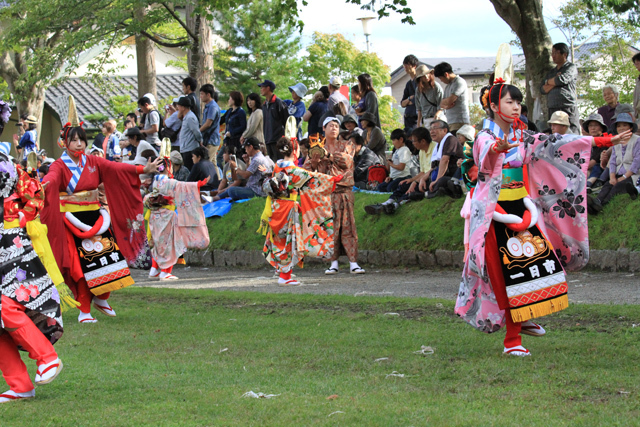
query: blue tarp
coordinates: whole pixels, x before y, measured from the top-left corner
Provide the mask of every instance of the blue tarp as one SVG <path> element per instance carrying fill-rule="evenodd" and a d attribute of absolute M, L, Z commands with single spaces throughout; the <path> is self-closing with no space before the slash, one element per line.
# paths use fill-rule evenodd
<path fill-rule="evenodd" d="M 237 203 L 243 203 L 251 199 L 244 199 L 233 202 L 231 198 L 227 198 L 218 201 L 203 205 L 203 210 L 206 218 L 215 217 L 221 217 L 227 214 L 231 210 L 232 204 Z"/>

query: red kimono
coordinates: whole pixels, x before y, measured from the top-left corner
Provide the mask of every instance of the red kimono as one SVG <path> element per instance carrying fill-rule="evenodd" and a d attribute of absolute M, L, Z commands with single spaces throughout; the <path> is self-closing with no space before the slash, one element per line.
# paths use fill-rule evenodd
<path fill-rule="evenodd" d="M 45 207 L 41 213 L 42 222 L 48 226 L 49 236 L 55 257 L 66 282 L 78 300 L 83 303 L 78 297 L 78 290 L 82 292 L 88 281 L 92 292 L 97 295 L 132 284 L 127 265 L 119 270 L 120 285 L 95 292 L 92 286 L 86 263 L 96 264 L 99 270 L 99 261 L 123 264 L 116 252 L 120 251 L 130 266 L 149 256 L 144 225 L 142 200 L 140 192 L 140 180 L 136 166 L 108 161 L 97 156 L 84 156 L 84 167 L 80 169 L 74 189 L 70 182 L 75 176 L 62 158 L 53 163 L 43 181 L 50 184 L 46 187 Z M 60 196 L 83 194 L 97 189 L 102 182 L 104 185 L 106 196 L 109 201 L 111 217 L 106 216 L 111 223 L 110 228 L 99 236 L 84 236 L 76 230 L 72 235 L 72 227 L 65 215 L 64 211 L 71 212 L 83 222 L 93 226 L 101 216 L 96 207 L 90 212 L 83 212 L 83 205 L 94 205 L 95 200 L 84 202 L 75 200 L 72 207 L 67 206 Z M 86 248 L 93 244 L 104 252 L 111 245 L 112 252 L 105 256 L 100 257 L 94 253 L 94 247 Z M 126 268 L 127 281 L 122 281 L 123 272 Z"/>

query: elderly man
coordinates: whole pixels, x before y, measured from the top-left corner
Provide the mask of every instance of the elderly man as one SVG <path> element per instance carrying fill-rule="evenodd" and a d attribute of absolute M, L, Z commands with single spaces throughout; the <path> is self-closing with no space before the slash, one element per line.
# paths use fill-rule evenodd
<path fill-rule="evenodd" d="M 440 120 L 436 120 L 431 123 L 430 130 L 430 135 L 433 141 L 437 144 L 434 148 L 431 158 L 431 181 L 429 185 L 429 192 L 426 198 L 430 199 L 434 197 L 447 194 L 448 182 L 456 172 L 458 159 L 463 158 L 463 148 L 458 138 L 451 133 L 448 124 L 444 121 Z"/>
<path fill-rule="evenodd" d="M 614 117 L 617 115 L 616 109 L 619 105 L 619 90 L 616 85 L 611 84 L 607 84 L 603 87 L 602 91 L 605 104 L 599 108 L 598 108 L 597 112 L 602 118 L 606 126 L 609 127 L 612 125 Z"/>
<path fill-rule="evenodd" d="M 309 170 L 323 173 L 333 176 L 342 176 L 341 180 L 336 183 L 335 191 L 331 194 L 334 224 L 334 237 L 335 245 L 330 268 L 324 272 L 329 275 L 338 274 L 338 259 L 341 254 L 346 254 L 350 262 L 350 273 L 355 274 L 362 274 L 366 271 L 357 264 L 358 246 L 358 237 L 356 227 L 354 211 L 354 198 L 352 190 L 354 183 L 354 159 L 355 149 L 350 141 L 338 140 L 340 128 L 340 121 L 334 117 L 327 117 L 322 124 L 325 135 L 325 156 L 321 158 L 317 152 L 305 159 L 304 168 Z"/>
<path fill-rule="evenodd" d="M 193 112 L 191 109 L 192 103 L 188 97 L 179 97 L 177 105 L 178 113 L 178 117 L 182 122 L 179 135 L 180 145 L 180 153 L 183 158 L 184 166 L 188 168 L 191 171 L 194 165 L 192 157 L 193 152 L 197 147 L 202 145 L 203 140 L 197 116 Z"/>
<path fill-rule="evenodd" d="M 562 111 L 557 111 L 552 114 L 551 118 L 547 122 L 551 129 L 551 134 L 558 134 L 562 135 L 566 134 L 569 130 L 570 126 L 570 121 L 569 116 L 566 112 Z"/>
<path fill-rule="evenodd" d="M 565 111 L 569 116 L 571 134 L 572 133 L 580 135 L 579 114 L 579 110 L 577 104 L 577 92 L 576 87 L 577 83 L 578 71 L 576 65 L 568 61 L 569 47 L 564 43 L 558 43 L 552 46 L 552 59 L 556 66 L 548 72 L 545 79 L 540 86 L 541 93 L 547 95 L 548 103 L 549 117 L 556 111 Z"/>
<path fill-rule="evenodd" d="M 275 83 L 269 80 L 264 80 L 264 82 L 259 84 L 261 96 L 265 98 L 265 102 L 262 107 L 263 117 L 263 131 L 268 155 L 274 162 L 281 158 L 276 148 L 276 143 L 284 134 L 284 127 L 289 116 L 289 112 L 285 103 L 274 94 L 276 87 Z"/>
<path fill-rule="evenodd" d="M 440 103 L 440 109 L 445 111 L 445 113 L 450 132 L 455 135 L 456 131 L 466 124 L 470 124 L 470 117 L 467 96 L 467 85 L 466 81 L 454 73 L 451 65 L 446 62 L 438 63 L 434 68 L 434 76 L 447 86 L 444 90 L 443 97 Z"/>

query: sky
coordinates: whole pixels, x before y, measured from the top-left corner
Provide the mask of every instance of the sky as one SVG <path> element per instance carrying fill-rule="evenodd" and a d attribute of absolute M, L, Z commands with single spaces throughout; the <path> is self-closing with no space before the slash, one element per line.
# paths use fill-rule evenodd
<path fill-rule="evenodd" d="M 411 53 L 420 58 L 441 58 L 487 56 L 495 56 L 499 45 L 510 42 L 516 38 L 506 23 L 498 16 L 490 0 L 407 0 L 416 25 L 403 24 L 399 15 L 391 11 L 391 16 L 378 21 L 371 21 L 370 50 L 376 52 L 392 71 L 401 65 L 404 57 Z M 348 4 L 343 0 L 308 0 L 308 6 L 300 6 L 300 18 L 305 24 L 302 36 L 303 47 L 310 44 L 313 32 L 318 31 L 326 33 L 341 33 L 361 49 L 367 49 L 361 22 L 355 19 L 371 14 L 363 11 L 356 5 Z M 543 0 L 543 13 L 545 17 L 557 15 L 559 7 L 565 4 L 568 0 Z M 560 32 L 552 29 L 553 25 L 546 21 L 553 42 L 566 41 Z M 512 48 L 514 53 L 519 53 L 517 48 Z"/>

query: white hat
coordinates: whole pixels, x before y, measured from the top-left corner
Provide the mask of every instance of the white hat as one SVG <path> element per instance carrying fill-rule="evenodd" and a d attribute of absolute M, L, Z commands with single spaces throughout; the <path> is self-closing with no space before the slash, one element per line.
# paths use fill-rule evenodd
<path fill-rule="evenodd" d="M 341 87 L 342 85 L 342 80 L 341 78 L 337 76 L 334 76 L 330 78 L 329 83 L 331 86 L 336 87 Z"/>
<path fill-rule="evenodd" d="M 324 127 L 329 123 L 333 121 L 337 122 L 339 126 L 341 124 L 341 120 L 339 118 L 331 116 L 326 118 L 325 119 L 322 126 Z"/>
<path fill-rule="evenodd" d="M 307 88 L 303 83 L 298 83 L 296 84 L 287 88 L 291 91 L 295 91 L 297 95 L 301 98 L 303 98 L 306 94 L 308 89 Z"/>
<path fill-rule="evenodd" d="M 561 125 L 570 126 L 570 124 L 569 117 L 567 113 L 563 111 L 555 111 L 551 116 L 547 123 L 550 125 L 551 124 L 557 124 Z"/>
<path fill-rule="evenodd" d="M 148 93 L 143 96 L 146 97 L 150 100 L 151 103 L 154 107 L 158 105 L 156 105 L 156 100 L 155 96 L 151 93 Z"/>
<path fill-rule="evenodd" d="M 455 133 L 458 134 L 462 135 L 469 141 L 473 141 L 475 138 L 475 128 L 469 124 L 465 124 Z"/>

